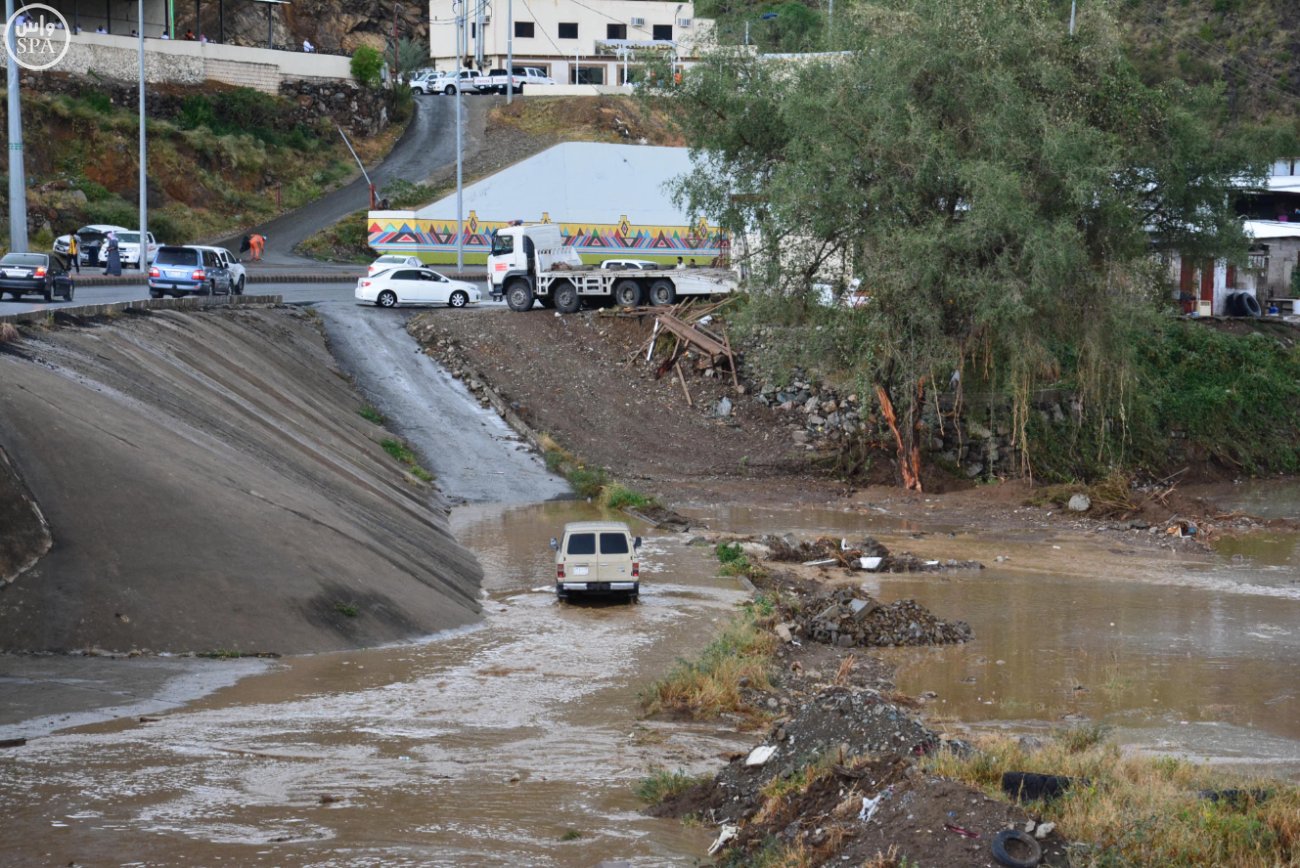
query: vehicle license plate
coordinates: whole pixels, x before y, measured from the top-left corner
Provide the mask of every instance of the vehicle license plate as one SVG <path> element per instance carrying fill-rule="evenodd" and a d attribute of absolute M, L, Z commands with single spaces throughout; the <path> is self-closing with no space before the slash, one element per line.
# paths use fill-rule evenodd
<path fill-rule="evenodd" d="M 589 574 L 589 568 L 585 566 L 574 566 L 574 575 L 579 576 L 584 576 Z"/>

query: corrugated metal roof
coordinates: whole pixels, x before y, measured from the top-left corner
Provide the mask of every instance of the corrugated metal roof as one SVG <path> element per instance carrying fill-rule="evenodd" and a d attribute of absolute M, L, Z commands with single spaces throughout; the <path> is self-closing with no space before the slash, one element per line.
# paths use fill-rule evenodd
<path fill-rule="evenodd" d="M 617 223 L 624 214 L 634 226 L 683 226 L 692 222 L 681 210 L 674 206 L 664 184 L 692 170 L 687 148 L 576 142 L 559 144 L 464 189 L 464 216 L 474 210 L 481 219 L 539 221 L 545 211 L 553 222 Z M 414 212 L 419 219 L 456 219 L 454 193 Z"/>

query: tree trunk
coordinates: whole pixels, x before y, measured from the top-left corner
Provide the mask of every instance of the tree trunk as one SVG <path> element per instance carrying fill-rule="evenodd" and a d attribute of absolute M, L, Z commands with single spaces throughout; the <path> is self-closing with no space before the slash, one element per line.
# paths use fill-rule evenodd
<path fill-rule="evenodd" d="M 920 456 L 918 438 L 920 423 L 920 414 L 915 414 L 906 444 L 899 429 L 893 403 L 884 387 L 877 383 L 876 394 L 884 418 L 895 440 L 901 479 L 904 488 L 919 492 L 923 490 L 920 475 Z M 918 406 L 923 396 L 923 381 L 917 385 Z"/>

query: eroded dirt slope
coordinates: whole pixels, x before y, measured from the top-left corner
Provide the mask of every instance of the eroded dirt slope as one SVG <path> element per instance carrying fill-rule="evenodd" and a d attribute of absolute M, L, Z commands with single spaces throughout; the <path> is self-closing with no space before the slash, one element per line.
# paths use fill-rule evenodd
<path fill-rule="evenodd" d="M 130 650 L 307 652 L 382 643 L 465 624 L 477 616 L 480 566 L 449 534 L 444 506 L 434 489 L 409 477 L 378 445 L 389 433 L 358 416 L 359 400 L 328 354 L 316 322 L 294 309 L 153 312 L 103 324 L 30 332 L 0 353 L 0 443 L 47 519 L 54 546 L 34 567 L 0 591 L 0 651 Z"/>

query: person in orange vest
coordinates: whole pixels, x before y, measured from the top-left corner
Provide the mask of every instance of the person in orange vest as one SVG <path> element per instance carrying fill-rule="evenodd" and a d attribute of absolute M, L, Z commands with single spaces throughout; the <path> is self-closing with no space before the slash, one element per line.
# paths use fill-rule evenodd
<path fill-rule="evenodd" d="M 250 236 L 250 246 L 253 261 L 260 261 L 261 259 L 265 244 L 265 236 L 255 233 Z"/>

